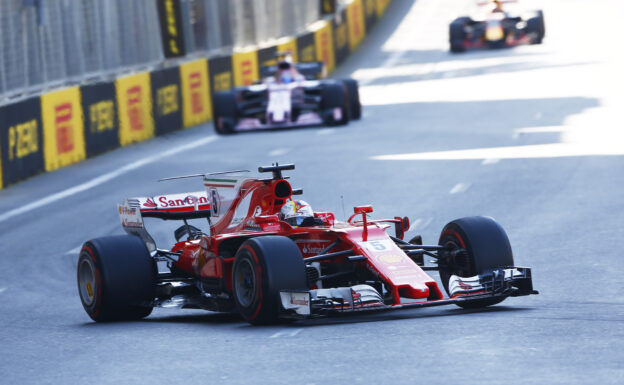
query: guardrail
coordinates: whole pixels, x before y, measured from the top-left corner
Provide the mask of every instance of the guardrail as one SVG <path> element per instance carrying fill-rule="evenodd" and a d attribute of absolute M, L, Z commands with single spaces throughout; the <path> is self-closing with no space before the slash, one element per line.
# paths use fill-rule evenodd
<path fill-rule="evenodd" d="M 272 43 L 240 49 L 234 49 L 232 53 L 208 55 L 162 68 L 120 76 L 114 79 L 59 89 L 0 107 L 0 188 L 40 173 L 58 169 L 121 146 L 143 141 L 167 132 L 200 124 L 212 118 L 212 93 L 237 86 L 248 85 L 259 79 L 259 66 L 271 64 L 277 51 L 292 51 L 295 61 L 324 61 L 329 72 L 344 60 L 360 43 L 370 29 L 383 14 L 390 0 L 353 0 L 329 16 L 315 23 L 303 32 L 282 38 Z M 257 2 L 261 0 L 239 0 Z M 165 32 L 161 31 L 166 43 Z"/>

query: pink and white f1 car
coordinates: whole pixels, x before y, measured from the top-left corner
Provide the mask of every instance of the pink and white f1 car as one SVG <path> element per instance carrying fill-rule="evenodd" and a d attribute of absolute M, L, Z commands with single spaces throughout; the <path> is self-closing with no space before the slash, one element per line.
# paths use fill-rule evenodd
<path fill-rule="evenodd" d="M 85 310 L 94 321 L 104 321 L 138 319 L 148 316 L 154 307 L 196 308 L 224 312 L 238 312 L 251 324 L 267 324 L 283 320 L 452 304 L 465 308 L 477 308 L 496 304 L 508 297 L 534 294 L 530 268 L 515 266 L 507 234 L 498 223 L 488 217 L 468 217 L 452 221 L 443 228 L 437 244 L 423 245 L 419 235 L 406 242 L 403 238 L 409 226 L 409 218 L 371 219 L 372 206 L 357 206 L 348 220 L 339 222 L 331 212 L 313 211 L 301 201 L 292 199 L 302 191 L 292 187 L 281 171 L 294 169 L 294 164 L 259 167 L 259 173 L 272 173 L 271 177 L 240 176 L 229 173 L 202 174 L 205 191 L 126 199 L 119 209 L 122 225 L 128 235 L 95 238 L 85 243 L 79 255 L 77 270 L 78 291 Z M 170 249 L 158 248 L 144 226 L 144 217 L 183 221 L 174 234 L 177 241 Z M 206 218 L 207 232 L 189 224 L 188 219 Z M 446 296 L 428 271 L 437 271 Z M 424 256 L 433 260 L 434 265 L 424 265 Z"/>
<path fill-rule="evenodd" d="M 525 12 L 506 7 L 502 9 L 505 3 L 515 3 L 517 0 L 493 0 L 479 3 L 482 8 L 474 17 L 459 17 L 450 24 L 449 38 L 451 52 L 461 52 L 472 49 L 511 47 L 524 44 L 541 44 L 545 34 L 544 14 L 541 10 Z"/>
<path fill-rule="evenodd" d="M 357 81 L 353 79 L 315 79 L 323 70 L 323 63 L 303 63 L 295 64 L 287 58 L 278 62 L 276 66 L 262 68 L 261 72 L 264 78 L 262 83 L 244 87 L 239 87 L 229 91 L 215 93 L 213 103 L 213 112 L 215 131 L 220 134 L 229 134 L 239 131 L 273 128 L 322 125 L 345 125 L 350 120 L 360 119 L 361 111 Z"/>

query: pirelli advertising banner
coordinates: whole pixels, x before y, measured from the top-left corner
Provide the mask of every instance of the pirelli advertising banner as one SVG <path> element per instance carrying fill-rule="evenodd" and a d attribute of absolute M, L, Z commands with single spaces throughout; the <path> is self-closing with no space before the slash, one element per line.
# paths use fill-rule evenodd
<path fill-rule="evenodd" d="M 248 51 L 235 52 L 232 57 L 232 63 L 234 75 L 234 86 L 247 86 L 252 84 L 259 79 L 259 73 L 258 58 L 256 50 L 250 50 Z"/>
<path fill-rule="evenodd" d="M 365 19 L 363 4 L 363 0 L 353 0 L 347 7 L 346 11 L 349 39 L 349 48 L 351 52 L 354 51 L 364 38 L 366 34 Z"/>
<path fill-rule="evenodd" d="M 334 70 L 336 64 L 335 60 L 335 56 L 333 32 L 333 25 L 331 21 L 325 20 L 320 28 L 314 32 L 314 38 L 316 53 L 316 61 L 323 61 L 328 73 Z"/>
<path fill-rule="evenodd" d="M 150 78 L 150 74 L 147 72 L 116 79 L 115 83 L 118 107 L 119 127 L 119 140 L 121 145 L 124 146 L 134 142 L 139 142 L 150 138 L 154 136 L 154 123 L 152 113 L 152 108 Z"/>
<path fill-rule="evenodd" d="M 315 42 L 315 32 L 309 32 L 298 36 L 296 40 L 297 54 L 297 62 L 313 62 L 317 61 L 316 49 Z"/>
<path fill-rule="evenodd" d="M 210 88 L 208 74 L 208 63 L 207 59 L 200 59 L 195 61 L 186 63 L 180 66 L 180 76 L 182 88 L 183 121 L 184 127 L 188 127 L 202 123 L 212 118 L 212 112 Z"/>
<path fill-rule="evenodd" d="M 45 168 L 47 172 L 81 161 L 86 158 L 86 152 L 83 115 L 80 90 L 78 86 L 41 95 L 41 104 L 44 138 L 44 146 Z"/>
<path fill-rule="evenodd" d="M 86 145 L 86 154 L 88 158 L 99 154 L 119 147 L 119 130 L 115 92 L 115 85 L 111 82 L 86 85 L 81 87 L 82 107 L 84 114 L 84 129 Z"/>
<path fill-rule="evenodd" d="M 13 104 L 0 107 L 0 188 L 45 171 L 44 162 L 43 129 L 41 117 L 41 105 L 40 98 L 36 97 Z"/>
<path fill-rule="evenodd" d="M 158 135 L 174 131 L 182 128 L 182 113 L 180 72 L 177 66 L 165 69 L 154 71 L 150 73 L 153 105 L 153 113 L 156 135 Z"/>
<path fill-rule="evenodd" d="M 233 77 L 232 56 L 221 56 L 209 58 L 208 67 L 210 79 L 210 86 L 212 95 L 213 93 L 230 90 L 233 86 Z"/>

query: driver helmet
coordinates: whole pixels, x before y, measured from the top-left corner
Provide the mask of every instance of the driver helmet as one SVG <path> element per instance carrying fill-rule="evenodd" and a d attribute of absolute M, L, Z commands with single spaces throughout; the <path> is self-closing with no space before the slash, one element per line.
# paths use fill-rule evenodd
<path fill-rule="evenodd" d="M 284 204 L 281 209 L 280 214 L 280 219 L 286 222 L 294 227 L 300 226 L 306 218 L 314 218 L 314 213 L 310 205 L 306 202 L 302 200 L 290 200 Z"/>

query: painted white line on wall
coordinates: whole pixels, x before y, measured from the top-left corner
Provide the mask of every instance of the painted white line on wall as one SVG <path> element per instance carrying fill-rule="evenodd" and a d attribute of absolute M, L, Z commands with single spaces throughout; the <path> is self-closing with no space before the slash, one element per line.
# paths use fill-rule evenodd
<path fill-rule="evenodd" d="M 457 183 L 449 192 L 449 194 L 455 194 L 464 192 L 469 188 L 470 184 L 461 183 Z"/>
<path fill-rule="evenodd" d="M 269 337 L 271 338 L 276 338 L 284 336 L 291 337 L 293 337 L 300 333 L 303 329 L 297 329 L 293 331 L 283 331 L 277 332 L 274 334 Z"/>
<path fill-rule="evenodd" d="M 291 149 L 283 148 L 279 148 L 269 152 L 269 156 L 279 156 L 284 155 L 291 151 Z"/>
<path fill-rule="evenodd" d="M 143 158 L 113 171 L 101 175 L 86 182 L 51 195 L 0 215 L 0 223 L 14 217 L 31 211 L 71 196 L 85 191 L 107 182 L 115 178 L 149 164 L 191 149 L 207 144 L 216 140 L 217 136 L 210 136 L 191 143 L 174 148 L 155 155 Z"/>

